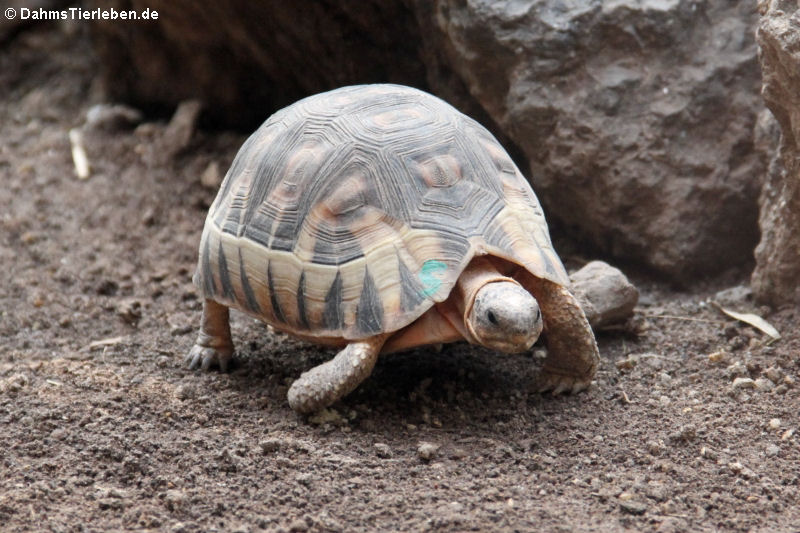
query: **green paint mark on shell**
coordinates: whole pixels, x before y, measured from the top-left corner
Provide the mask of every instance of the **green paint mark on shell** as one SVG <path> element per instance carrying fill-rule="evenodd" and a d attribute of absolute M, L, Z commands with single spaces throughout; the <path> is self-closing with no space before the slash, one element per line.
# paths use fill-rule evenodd
<path fill-rule="evenodd" d="M 431 259 L 426 261 L 423 265 L 419 274 L 419 278 L 423 286 L 421 293 L 424 297 L 429 297 L 438 291 L 442 283 L 441 277 L 437 275 L 443 273 L 447 268 L 447 264 L 438 260 Z"/>

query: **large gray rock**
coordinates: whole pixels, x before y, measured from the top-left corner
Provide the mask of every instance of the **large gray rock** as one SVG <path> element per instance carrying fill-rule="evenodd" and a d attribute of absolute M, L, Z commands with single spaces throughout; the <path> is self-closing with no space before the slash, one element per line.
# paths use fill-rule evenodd
<path fill-rule="evenodd" d="M 415 0 L 423 35 L 437 43 L 427 48 L 438 55 L 437 62 L 450 65 L 494 120 L 524 152 L 530 164 L 534 183 L 549 216 L 575 237 L 621 259 L 638 261 L 679 281 L 749 263 L 757 238 L 757 195 L 767 156 L 754 150 L 753 129 L 760 105 L 757 55 L 753 32 L 757 14 L 751 2 L 675 0 L 614 0 L 582 2 L 555 0 L 500 2 L 492 0 Z"/>
<path fill-rule="evenodd" d="M 752 278 L 753 291 L 758 299 L 776 305 L 800 302 L 800 138 L 800 30 L 800 3 L 793 1 L 761 1 L 762 15 L 758 31 L 758 40 L 763 78 L 763 98 L 780 125 L 781 133 L 780 150 L 772 165 L 762 192 L 760 222 L 762 237 L 756 251 L 757 265 Z"/>
<path fill-rule="evenodd" d="M 366 0 L 295 2 L 233 0 L 219 5 L 209 1 L 113 0 L 115 8 L 158 9 L 158 22 L 130 24 L 96 22 L 92 28 L 111 97 L 143 106 L 168 107 L 191 97 L 203 101 L 205 113 L 228 124 L 259 123 L 269 112 L 305 95 L 353 82 L 394 81 L 433 91 L 484 123 L 505 142 L 532 179 L 558 234 L 566 233 L 586 246 L 625 261 L 637 262 L 681 282 L 732 267 L 748 266 L 757 240 L 757 197 L 767 157 L 753 146 L 753 126 L 762 103 L 758 95 L 760 82 L 753 31 L 758 16 L 752 3 L 726 0 L 597 0 L 582 2 L 558 0 Z"/>

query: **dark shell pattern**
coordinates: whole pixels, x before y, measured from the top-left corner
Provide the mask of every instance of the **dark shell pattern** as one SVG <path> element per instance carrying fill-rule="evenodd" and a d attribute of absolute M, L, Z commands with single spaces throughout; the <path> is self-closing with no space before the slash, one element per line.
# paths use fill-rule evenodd
<path fill-rule="evenodd" d="M 551 242 L 538 198 L 506 152 L 485 128 L 435 96 L 412 88 L 383 84 L 346 87 L 306 98 L 272 115 L 242 146 L 226 176 L 205 223 L 195 281 L 205 297 L 256 316 L 282 330 L 309 337 L 358 339 L 406 327 L 437 302 L 445 301 L 463 269 L 475 255 L 489 254 L 517 263 L 536 276 L 567 286 L 568 278 Z"/>

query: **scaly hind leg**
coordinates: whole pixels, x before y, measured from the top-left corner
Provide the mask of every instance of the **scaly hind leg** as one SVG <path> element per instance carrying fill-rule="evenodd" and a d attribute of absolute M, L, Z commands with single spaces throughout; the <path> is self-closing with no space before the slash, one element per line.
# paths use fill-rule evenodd
<path fill-rule="evenodd" d="M 360 341 L 352 342 L 344 348 L 332 359 L 302 374 L 291 386 L 288 392 L 288 400 L 291 407 L 298 413 L 306 414 L 318 411 L 332 404 L 358 387 L 371 373 L 388 335 L 380 335 Z"/>
<path fill-rule="evenodd" d="M 206 371 L 214 364 L 218 365 L 221 371 L 226 372 L 233 353 L 233 346 L 230 329 L 229 318 L 229 311 L 227 307 L 207 298 L 203 305 L 203 311 L 202 324 L 196 342 L 184 359 L 190 369 L 201 368 Z"/>

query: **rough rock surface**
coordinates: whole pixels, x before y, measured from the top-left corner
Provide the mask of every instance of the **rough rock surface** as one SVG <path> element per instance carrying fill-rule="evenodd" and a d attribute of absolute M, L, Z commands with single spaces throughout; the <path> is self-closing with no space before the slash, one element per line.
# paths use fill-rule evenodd
<path fill-rule="evenodd" d="M 763 97 L 768 107 L 776 118 L 782 131 L 779 152 L 770 167 L 767 180 L 762 191 L 760 219 L 762 238 L 756 250 L 757 267 L 751 280 L 757 298 L 773 304 L 800 303 L 800 202 L 800 92 L 800 4 L 795 1 L 765 1 L 761 3 L 762 16 L 758 31 L 758 39 L 763 77 Z"/>
<path fill-rule="evenodd" d="M 558 0 L 515 2 L 437 0 L 426 32 L 440 43 L 434 47 L 466 82 L 470 92 L 528 157 L 537 189 L 550 217 L 575 236 L 618 258 L 636 260 L 681 281 L 694 273 L 708 274 L 750 261 L 757 238 L 757 193 L 766 158 L 754 151 L 752 136 L 759 103 L 759 75 L 753 33 L 757 12 L 748 2 L 671 0 L 643 1 L 625 0 L 565 3 Z M 420 8 L 430 2 L 418 0 Z"/>
<path fill-rule="evenodd" d="M 681 282 L 732 267 L 749 266 L 757 239 L 757 196 L 768 158 L 754 147 L 753 130 L 758 110 L 763 106 L 758 94 L 760 82 L 753 31 L 758 13 L 748 2 L 676 0 L 597 0 L 593 2 L 461 0 L 389 0 L 250 3 L 240 0 L 220 6 L 212 3 L 156 0 L 146 5 L 159 11 L 159 20 L 133 26 L 109 22 L 92 25 L 111 97 L 146 107 L 170 107 L 187 98 L 200 98 L 211 118 L 238 125 L 258 123 L 275 109 L 308 94 L 351 83 L 392 81 L 429 89 L 489 126 L 515 152 L 524 171 L 530 170 L 551 222 L 586 246 L 622 260 L 637 262 Z M 114 0 L 117 8 L 145 8 L 142 0 Z"/>

